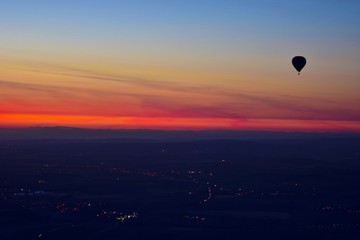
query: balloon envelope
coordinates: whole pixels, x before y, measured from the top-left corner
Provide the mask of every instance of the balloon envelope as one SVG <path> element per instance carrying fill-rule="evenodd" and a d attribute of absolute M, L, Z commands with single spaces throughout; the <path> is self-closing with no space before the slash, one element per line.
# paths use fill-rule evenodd
<path fill-rule="evenodd" d="M 295 69 L 300 73 L 300 72 L 306 64 L 306 60 L 305 57 L 301 56 L 296 56 L 292 59 L 292 63 Z"/>

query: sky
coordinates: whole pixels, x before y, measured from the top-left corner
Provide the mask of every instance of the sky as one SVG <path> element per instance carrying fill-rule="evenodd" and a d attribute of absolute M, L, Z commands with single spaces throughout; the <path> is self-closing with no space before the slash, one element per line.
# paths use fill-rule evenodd
<path fill-rule="evenodd" d="M 0 127 L 57 126 L 128 129 L 227 129 L 250 130 L 313 131 L 360 131 L 360 0 L 304 0 L 300 1 L 284 0 L 171 0 L 106 0 L 61 0 L 56 1 L 40 0 L 14 0 L 0 2 Z M 296 55 L 306 56 L 307 64 L 299 76 L 291 64 L 291 59 Z"/>

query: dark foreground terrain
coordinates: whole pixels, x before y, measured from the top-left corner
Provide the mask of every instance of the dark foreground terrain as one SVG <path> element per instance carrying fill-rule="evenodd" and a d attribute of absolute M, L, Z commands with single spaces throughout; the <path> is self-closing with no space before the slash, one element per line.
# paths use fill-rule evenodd
<path fill-rule="evenodd" d="M 245 141 L 239 140 L 217 140 L 171 141 L 102 139 L 98 140 L 0 140 L 0 239 L 44 239 L 48 240 L 77 239 L 278 239 L 319 239 L 325 237 L 329 239 L 358 239 L 360 232 L 360 138 L 353 137 L 338 139 L 333 138 L 258 140 Z"/>

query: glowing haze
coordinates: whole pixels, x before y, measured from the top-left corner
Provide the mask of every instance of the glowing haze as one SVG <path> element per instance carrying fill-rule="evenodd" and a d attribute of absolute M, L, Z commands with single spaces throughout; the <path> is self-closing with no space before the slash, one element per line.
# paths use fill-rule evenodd
<path fill-rule="evenodd" d="M 76 1 L 72 0 L 51 1 L 45 0 L 14 0 L 0 2 L 0 127 L 50 126 L 67 126 L 105 128 L 198 129 L 292 130 L 297 131 L 335 131 L 339 130 L 360 131 L 360 1 L 305 0 L 301 1 L 260 0 L 248 1 L 223 0 L 219 1 L 199 0 L 142 0 L 107 1 L 97 0 Z M 291 64 L 292 56 L 304 55 L 308 62 L 299 77 Z"/>

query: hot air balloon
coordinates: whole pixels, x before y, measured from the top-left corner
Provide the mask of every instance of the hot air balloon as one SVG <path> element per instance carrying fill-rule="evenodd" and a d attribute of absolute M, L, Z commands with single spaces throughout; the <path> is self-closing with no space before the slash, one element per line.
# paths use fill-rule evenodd
<path fill-rule="evenodd" d="M 305 57 L 301 56 L 296 56 L 292 59 L 292 63 L 294 67 L 298 72 L 298 76 L 300 73 L 300 72 L 306 64 L 306 60 Z"/>

